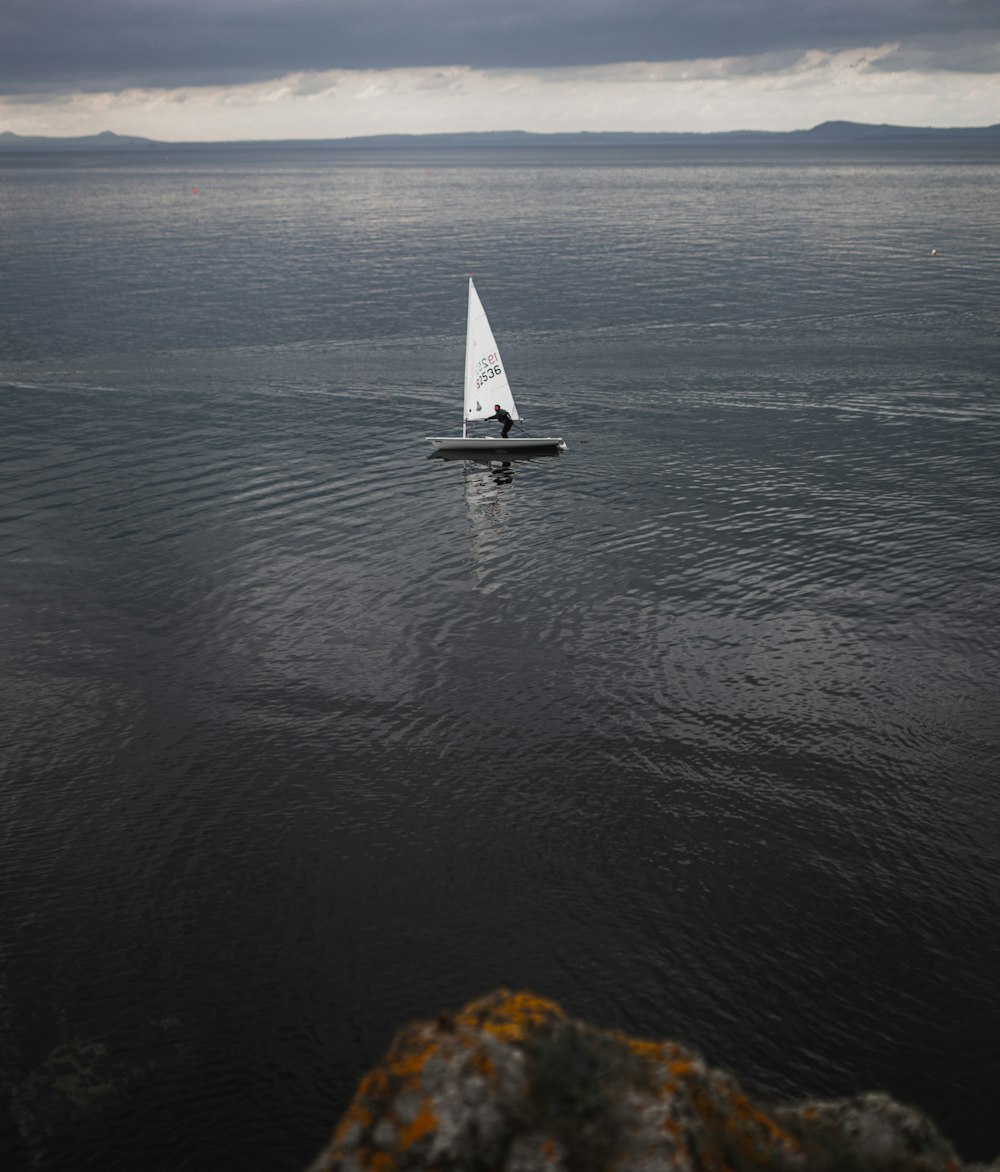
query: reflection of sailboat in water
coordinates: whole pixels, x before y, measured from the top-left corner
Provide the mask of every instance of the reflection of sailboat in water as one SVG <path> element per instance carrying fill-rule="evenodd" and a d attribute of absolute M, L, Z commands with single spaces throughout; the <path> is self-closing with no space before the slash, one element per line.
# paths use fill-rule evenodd
<path fill-rule="evenodd" d="M 492 563 L 504 564 L 507 558 L 507 531 L 509 519 L 509 495 L 513 481 L 514 469 L 511 462 L 495 460 L 491 462 L 468 460 L 465 466 L 463 488 L 465 502 L 471 528 L 474 570 L 478 583 L 487 593 L 497 589 L 501 583 L 497 580 L 490 581 Z"/>
<path fill-rule="evenodd" d="M 508 565 L 510 552 L 508 533 L 510 495 L 516 470 L 536 460 L 560 456 L 557 449 L 530 452 L 436 451 L 427 458 L 448 461 L 460 461 L 463 466 L 463 493 L 471 528 L 475 576 L 480 586 L 487 592 L 497 589 L 501 582 L 491 579 L 491 567 Z"/>

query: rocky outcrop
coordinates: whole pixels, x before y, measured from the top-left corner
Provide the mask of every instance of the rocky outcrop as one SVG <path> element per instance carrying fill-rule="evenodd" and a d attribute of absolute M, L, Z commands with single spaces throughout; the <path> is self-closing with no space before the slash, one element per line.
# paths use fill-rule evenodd
<path fill-rule="evenodd" d="M 308 1172 L 402 1172 L 425 1169 L 488 1172 L 733 1172 L 771 1169 L 782 1172 L 959 1172 L 962 1166 L 952 1147 L 923 1115 L 880 1094 L 773 1108 L 754 1102 L 731 1076 L 709 1067 L 700 1056 L 675 1043 L 643 1041 L 596 1029 L 567 1017 L 555 1002 L 530 994 L 501 990 L 451 1015 L 408 1027 L 398 1034 L 383 1062 L 364 1077 L 330 1144 Z"/>

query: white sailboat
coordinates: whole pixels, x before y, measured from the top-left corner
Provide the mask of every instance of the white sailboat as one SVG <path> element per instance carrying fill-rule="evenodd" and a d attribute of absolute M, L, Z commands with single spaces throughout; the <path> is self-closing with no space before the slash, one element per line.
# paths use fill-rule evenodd
<path fill-rule="evenodd" d="M 470 452 L 500 451 L 505 452 L 523 452 L 558 449 L 567 450 L 563 438 L 558 436 L 530 437 L 524 435 L 501 437 L 473 437 L 468 435 L 468 423 L 486 420 L 495 414 L 495 405 L 499 404 L 517 422 L 519 416 L 495 339 L 471 277 L 469 287 L 462 436 L 425 438 L 441 451 Z"/>

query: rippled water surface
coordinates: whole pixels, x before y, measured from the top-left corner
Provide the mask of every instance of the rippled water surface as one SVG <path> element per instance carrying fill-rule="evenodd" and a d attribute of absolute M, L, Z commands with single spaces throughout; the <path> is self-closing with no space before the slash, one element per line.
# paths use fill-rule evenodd
<path fill-rule="evenodd" d="M 1000 680 L 999 164 L 987 154 L 593 152 L 336 156 L 297 151 L 159 156 L 4 156 L 0 161 L 0 689 L 0 1028 L 0 1063 L 12 1095 L 1 1138 L 13 1168 L 299 1169 L 309 1160 L 396 1027 L 504 984 L 532 987 L 596 1023 L 689 1041 L 765 1095 L 841 1094 L 877 1086 L 928 1109 L 967 1157 L 996 1156 L 1000 840 L 997 697 Z M 527 427 L 566 435 L 567 454 L 500 465 L 433 459 L 423 437 L 457 425 L 469 271 L 491 316 Z"/>

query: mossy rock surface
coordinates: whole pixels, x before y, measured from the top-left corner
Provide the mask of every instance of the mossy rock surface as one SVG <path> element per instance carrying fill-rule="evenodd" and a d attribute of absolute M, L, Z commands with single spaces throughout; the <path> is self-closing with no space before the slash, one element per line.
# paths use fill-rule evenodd
<path fill-rule="evenodd" d="M 531 993 L 500 990 L 453 1013 L 410 1026 L 399 1032 L 383 1062 L 366 1075 L 327 1148 L 313 1164 L 309 1172 L 604 1172 L 956 1172 L 963 1167 L 951 1146 L 925 1116 L 880 1094 L 831 1103 L 813 1102 L 778 1107 L 753 1101 L 730 1074 L 710 1067 L 699 1054 L 673 1042 L 645 1041 L 571 1020 L 556 1003 Z"/>

